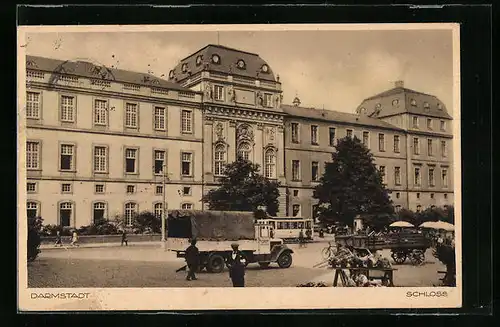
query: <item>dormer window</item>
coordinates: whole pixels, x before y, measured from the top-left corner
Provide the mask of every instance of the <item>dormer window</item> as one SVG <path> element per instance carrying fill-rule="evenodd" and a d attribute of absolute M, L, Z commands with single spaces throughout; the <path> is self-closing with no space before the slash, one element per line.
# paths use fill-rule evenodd
<path fill-rule="evenodd" d="M 240 69 L 245 69 L 246 67 L 246 66 L 245 62 L 241 59 L 237 61 L 237 67 Z"/>
<path fill-rule="evenodd" d="M 425 102 L 424 105 L 424 109 L 427 113 L 428 112 L 430 111 L 430 107 L 429 103 Z"/>
<path fill-rule="evenodd" d="M 442 110 L 442 105 L 443 104 L 439 103 L 437 105 L 438 110 Z"/>
<path fill-rule="evenodd" d="M 185 62 L 182 66 L 182 72 L 185 73 L 186 73 L 188 69 L 188 66 Z"/>
<path fill-rule="evenodd" d="M 381 108 L 381 104 L 379 103 L 376 104 L 376 109 L 380 109 Z"/>
<path fill-rule="evenodd" d="M 197 55 L 196 61 L 196 65 L 198 66 L 202 64 L 202 57 L 200 54 L 198 57 Z"/>
<path fill-rule="evenodd" d="M 219 55 L 215 54 L 213 55 L 212 56 L 212 62 L 216 64 L 220 64 L 220 59 Z"/>
<path fill-rule="evenodd" d="M 415 99 L 412 99 L 410 103 L 412 106 L 416 106 L 417 104 Z"/>
<path fill-rule="evenodd" d="M 261 68 L 262 72 L 267 73 L 269 72 L 269 68 L 268 65 L 264 64 Z"/>
<path fill-rule="evenodd" d="M 169 78 L 172 79 L 174 78 L 175 74 L 173 70 L 172 69 L 169 73 Z"/>
<path fill-rule="evenodd" d="M 398 99 L 394 99 L 392 102 L 393 107 L 394 106 L 397 106 L 399 104 L 399 100 Z"/>

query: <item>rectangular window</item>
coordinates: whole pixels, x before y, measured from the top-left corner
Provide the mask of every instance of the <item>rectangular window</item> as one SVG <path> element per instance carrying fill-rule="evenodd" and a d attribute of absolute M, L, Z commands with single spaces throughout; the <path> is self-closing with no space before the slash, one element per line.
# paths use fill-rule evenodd
<path fill-rule="evenodd" d="M 319 179 L 319 163 L 313 161 L 312 163 L 311 170 L 312 177 L 312 181 L 318 181 Z"/>
<path fill-rule="evenodd" d="M 32 182 L 28 182 L 27 185 L 27 192 L 30 193 L 35 193 L 36 191 L 36 186 L 37 184 Z"/>
<path fill-rule="evenodd" d="M 94 172 L 101 173 L 106 173 L 107 171 L 107 161 L 108 163 L 107 154 L 107 148 L 102 146 L 95 146 L 94 149 L 94 165 L 93 163 L 94 168 Z"/>
<path fill-rule="evenodd" d="M 182 175 L 185 176 L 191 176 L 192 174 L 192 154 L 190 153 L 184 152 L 181 154 L 182 160 Z"/>
<path fill-rule="evenodd" d="M 385 135 L 383 134 L 379 134 L 379 150 L 380 152 L 384 152 L 385 150 Z"/>
<path fill-rule="evenodd" d="M 164 170 L 165 158 L 165 151 L 159 150 L 155 150 L 154 153 L 154 174 L 157 175 L 162 175 Z"/>
<path fill-rule="evenodd" d="M 293 195 L 294 197 L 298 197 L 299 195 L 299 190 L 293 190 Z"/>
<path fill-rule="evenodd" d="M 394 173 L 395 185 L 401 185 L 401 168 L 399 167 L 395 167 Z"/>
<path fill-rule="evenodd" d="M 444 187 L 448 187 L 448 180 L 447 169 L 442 169 L 442 186 Z"/>
<path fill-rule="evenodd" d="M 192 210 L 193 206 L 191 203 L 184 203 L 181 205 L 181 209 L 184 210 Z"/>
<path fill-rule="evenodd" d="M 429 176 L 428 175 L 429 180 L 429 186 L 431 187 L 435 186 L 434 169 L 435 168 L 429 168 L 429 172 L 428 170 Z"/>
<path fill-rule="evenodd" d="M 299 124 L 297 123 L 291 123 L 291 130 L 292 142 L 295 143 L 299 143 Z"/>
<path fill-rule="evenodd" d="M 364 131 L 363 134 L 363 139 L 362 141 L 364 146 L 368 148 L 369 148 L 369 132 Z"/>
<path fill-rule="evenodd" d="M 191 187 L 183 187 L 183 195 L 191 195 Z"/>
<path fill-rule="evenodd" d="M 181 127 L 182 133 L 192 133 L 192 111 L 188 110 L 182 110 L 181 117 Z"/>
<path fill-rule="evenodd" d="M 71 171 L 75 170 L 74 169 L 74 145 L 66 144 L 61 144 L 60 149 L 60 170 Z"/>
<path fill-rule="evenodd" d="M 316 145 L 318 144 L 318 126 L 313 125 L 312 127 L 311 125 L 311 144 Z"/>
<path fill-rule="evenodd" d="M 428 151 L 428 156 L 433 156 L 433 141 L 432 139 L 428 139 L 427 141 Z"/>
<path fill-rule="evenodd" d="M 34 92 L 27 92 L 26 97 L 26 114 L 27 118 L 34 119 L 39 119 L 40 117 L 40 93 Z"/>
<path fill-rule="evenodd" d="M 400 151 L 400 139 L 398 135 L 394 135 L 394 153 L 399 153 Z"/>
<path fill-rule="evenodd" d="M 94 102 L 94 124 L 97 125 L 107 125 L 108 119 L 108 102 L 105 100 L 100 100 L 96 99 Z"/>
<path fill-rule="evenodd" d="M 126 191 L 128 194 L 132 194 L 135 193 L 135 185 L 127 185 L 126 187 Z"/>
<path fill-rule="evenodd" d="M 427 129 L 432 130 L 432 119 L 429 119 L 428 117 L 427 122 Z"/>
<path fill-rule="evenodd" d="M 444 120 L 441 120 L 440 123 L 440 130 L 442 131 L 446 131 L 446 125 Z"/>
<path fill-rule="evenodd" d="M 98 194 L 103 194 L 104 192 L 104 184 L 95 184 L 95 193 Z"/>
<path fill-rule="evenodd" d="M 300 215 L 300 205 L 298 204 L 294 204 L 292 207 L 292 215 L 295 217 Z"/>
<path fill-rule="evenodd" d="M 162 185 L 158 185 L 157 187 L 156 185 L 155 194 L 159 195 L 163 194 L 163 187 Z"/>
<path fill-rule="evenodd" d="M 39 142 L 28 141 L 26 145 L 26 168 L 29 169 L 39 169 L 40 167 L 40 146 Z"/>
<path fill-rule="evenodd" d="M 136 218 L 137 212 L 137 204 L 135 203 L 130 202 L 125 205 L 125 222 L 127 226 L 131 226 L 133 223 L 135 216 Z"/>
<path fill-rule="evenodd" d="M 93 204 L 93 220 L 94 224 L 97 223 L 98 223 L 106 219 L 105 215 L 106 211 L 106 203 L 100 202 L 98 202 Z"/>
<path fill-rule="evenodd" d="M 264 95 L 264 106 L 267 107 L 273 107 L 272 98 L 272 94 L 266 93 Z"/>
<path fill-rule="evenodd" d="M 220 101 L 224 101 L 224 87 L 219 85 L 215 85 L 214 88 L 214 100 Z"/>
<path fill-rule="evenodd" d="M 292 160 L 292 180 L 297 181 L 301 180 L 300 179 L 300 161 L 298 160 Z"/>
<path fill-rule="evenodd" d="M 125 150 L 125 172 L 128 173 L 137 173 L 137 149 L 133 149 L 127 148 Z"/>
<path fill-rule="evenodd" d="M 352 138 L 353 132 L 353 130 L 351 129 L 347 129 L 346 131 L 346 135 L 348 138 Z"/>
<path fill-rule="evenodd" d="M 71 193 L 72 189 L 71 191 L 71 186 L 73 186 L 69 183 L 65 183 L 61 184 L 61 192 L 64 193 Z"/>
<path fill-rule="evenodd" d="M 415 167 L 414 170 L 414 185 L 418 186 L 422 185 L 421 184 L 420 168 L 419 167 Z"/>
<path fill-rule="evenodd" d="M 382 183 L 386 183 L 386 167 L 384 166 L 379 166 L 379 172 L 381 177 Z"/>
<path fill-rule="evenodd" d="M 71 96 L 62 95 L 61 98 L 60 118 L 62 122 L 74 122 L 75 116 L 75 97 Z"/>
<path fill-rule="evenodd" d="M 417 128 L 417 130 L 419 126 L 418 121 L 418 117 L 414 116 L 412 118 L 412 126 L 413 128 Z"/>
<path fill-rule="evenodd" d="M 420 147 L 419 140 L 418 138 L 414 138 L 413 141 L 413 151 L 414 155 L 419 155 L 420 153 Z"/>
<path fill-rule="evenodd" d="M 446 141 L 441 141 L 441 151 L 442 157 L 446 157 L 447 156 L 447 152 Z"/>
<path fill-rule="evenodd" d="M 125 126 L 129 128 L 137 128 L 138 122 L 138 105 L 134 103 L 126 103 L 125 114 Z"/>
<path fill-rule="evenodd" d="M 400 192 L 397 192 L 396 194 L 396 198 L 399 199 L 400 197 Z"/>
<path fill-rule="evenodd" d="M 335 146 L 335 137 L 336 129 L 332 127 L 330 127 L 329 130 L 329 145 L 331 146 Z"/>
<path fill-rule="evenodd" d="M 154 213 L 155 217 L 160 218 L 163 216 L 163 204 L 161 203 L 156 203 L 154 206 Z"/>
<path fill-rule="evenodd" d="M 162 131 L 166 130 L 166 109 L 163 107 L 155 107 L 154 112 L 154 129 L 157 130 L 162 130 Z"/>

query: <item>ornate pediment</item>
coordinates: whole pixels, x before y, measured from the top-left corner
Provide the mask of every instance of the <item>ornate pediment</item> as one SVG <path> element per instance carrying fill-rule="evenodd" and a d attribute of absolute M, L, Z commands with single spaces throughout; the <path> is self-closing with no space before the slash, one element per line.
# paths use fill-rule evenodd
<path fill-rule="evenodd" d="M 243 141 L 248 141 L 253 142 L 254 138 L 254 134 L 253 130 L 251 126 L 247 124 L 240 124 L 237 128 L 237 140 L 238 142 Z"/>

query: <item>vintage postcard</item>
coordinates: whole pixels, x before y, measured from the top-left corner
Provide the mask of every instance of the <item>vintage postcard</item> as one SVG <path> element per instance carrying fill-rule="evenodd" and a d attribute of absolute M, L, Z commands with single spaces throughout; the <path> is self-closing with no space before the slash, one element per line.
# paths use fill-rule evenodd
<path fill-rule="evenodd" d="M 458 308 L 462 306 L 460 136 L 460 49 L 458 24 L 434 24 L 294 25 L 18 26 L 18 303 L 20 311 L 284 309 L 389 308 Z"/>

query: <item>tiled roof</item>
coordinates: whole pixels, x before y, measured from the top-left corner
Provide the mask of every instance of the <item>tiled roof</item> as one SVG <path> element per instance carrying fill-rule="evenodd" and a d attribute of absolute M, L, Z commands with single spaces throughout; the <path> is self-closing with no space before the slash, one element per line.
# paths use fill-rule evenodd
<path fill-rule="evenodd" d="M 365 99 L 358 108 L 365 108 L 368 115 L 372 115 L 375 117 L 385 117 L 397 114 L 406 113 L 418 114 L 442 118 L 453 119 L 448 113 L 444 103 L 435 96 L 402 87 L 396 87 Z M 401 99 L 401 103 L 396 106 L 392 105 L 392 101 L 397 98 Z M 375 106 L 380 105 L 378 109 Z"/>
<path fill-rule="evenodd" d="M 241 76 L 249 78 L 271 81 L 275 81 L 275 76 L 270 66 L 257 54 L 252 53 L 230 48 L 223 46 L 210 44 L 181 60 L 170 73 L 174 74 L 173 78 L 168 80 L 179 82 L 195 74 L 204 70 L 237 76 Z M 245 64 L 245 69 L 239 69 L 237 63 L 239 60 L 243 60 Z M 212 61 L 212 55 L 218 55 L 221 61 L 217 64 Z M 262 71 L 263 64 L 268 67 L 267 73 Z M 183 72 L 183 65 L 187 63 L 187 71 Z M 201 61 L 197 63 L 197 57 L 201 57 Z"/>
<path fill-rule="evenodd" d="M 153 75 L 114 68 L 107 67 L 98 63 L 80 60 L 72 61 L 66 61 L 50 58 L 35 56 L 26 56 L 26 68 L 30 69 L 43 71 L 51 73 L 60 73 L 89 78 L 99 78 L 106 79 L 118 82 L 155 87 L 188 92 L 193 92 L 192 90 L 183 87 L 177 84 L 159 78 Z"/>
<path fill-rule="evenodd" d="M 282 105 L 281 107 L 286 114 L 293 116 L 335 122 L 339 122 L 347 124 L 360 125 L 367 126 L 385 128 L 383 129 L 403 130 L 393 125 L 379 119 L 367 117 L 366 115 L 359 115 L 323 109 L 311 108 L 289 105 Z"/>

